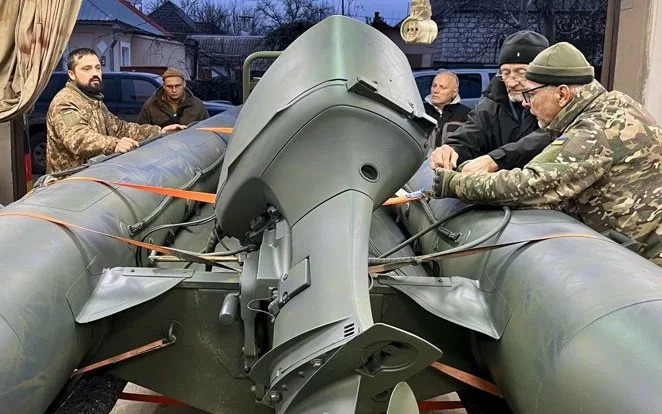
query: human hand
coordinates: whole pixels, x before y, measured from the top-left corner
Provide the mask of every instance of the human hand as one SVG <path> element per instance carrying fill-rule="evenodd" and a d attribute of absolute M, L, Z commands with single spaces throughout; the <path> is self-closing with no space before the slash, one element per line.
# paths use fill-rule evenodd
<path fill-rule="evenodd" d="M 435 149 L 429 158 L 429 162 L 430 168 L 434 170 L 438 168 L 448 169 L 452 169 L 456 168 L 459 155 L 453 148 L 448 145 L 443 145 Z"/>
<path fill-rule="evenodd" d="M 119 141 L 117 141 L 114 151 L 116 153 L 125 153 L 139 146 L 138 142 L 130 138 L 126 137 L 122 137 Z"/>
<path fill-rule="evenodd" d="M 461 172 L 465 173 L 484 172 L 494 172 L 498 171 L 499 167 L 490 155 L 483 155 L 467 162 L 461 167 Z"/>
<path fill-rule="evenodd" d="M 185 125 L 177 124 L 173 124 L 161 128 L 161 133 L 169 133 L 185 129 L 186 127 Z"/>

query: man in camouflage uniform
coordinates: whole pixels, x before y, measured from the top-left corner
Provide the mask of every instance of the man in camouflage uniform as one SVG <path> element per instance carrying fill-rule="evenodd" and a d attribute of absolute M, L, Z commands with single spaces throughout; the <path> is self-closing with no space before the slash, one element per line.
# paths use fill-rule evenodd
<path fill-rule="evenodd" d="M 69 80 L 64 89 L 57 93 L 50 104 L 47 116 L 47 172 L 52 173 L 80 166 L 93 157 L 102 154 L 123 153 L 139 146 L 138 141 L 150 138 L 162 133 L 166 133 L 186 128 L 182 125 L 172 125 L 163 128 L 153 125 L 141 125 L 121 120 L 111 113 L 103 103 L 101 65 L 95 51 L 90 49 L 82 48 L 71 52 L 68 58 L 68 70 Z"/>
<path fill-rule="evenodd" d="M 540 53 L 529 66 L 525 77 L 529 80 L 529 89 L 523 92 L 525 100 L 542 127 L 553 133 L 554 141 L 522 169 L 504 170 L 494 173 L 463 174 L 448 170 L 436 169 L 434 189 L 436 197 L 454 197 L 469 202 L 518 207 L 557 208 L 575 216 L 597 231 L 615 229 L 638 242 L 640 254 L 662 267 L 662 200 L 662 129 L 641 105 L 625 94 L 616 91 L 608 92 L 594 79 L 593 70 L 579 50 L 567 43 L 559 43 Z"/>

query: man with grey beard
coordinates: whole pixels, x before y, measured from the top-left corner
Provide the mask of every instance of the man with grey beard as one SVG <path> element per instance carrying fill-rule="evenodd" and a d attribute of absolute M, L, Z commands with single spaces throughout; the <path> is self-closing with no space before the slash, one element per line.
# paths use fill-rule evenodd
<path fill-rule="evenodd" d="M 546 147 L 552 140 L 549 134 L 540 130 L 537 120 L 522 104 L 522 92 L 526 87 L 525 74 L 529 63 L 543 50 L 549 46 L 548 40 L 543 36 L 533 31 L 520 31 L 511 35 L 504 40 L 499 56 L 499 70 L 484 93 L 484 97 L 468 115 L 468 120 L 455 131 L 447 136 L 442 145 L 431 154 L 429 161 L 431 168 L 455 169 L 459 166 L 462 172 L 492 172 L 502 169 L 511 169 L 523 166 Z"/>

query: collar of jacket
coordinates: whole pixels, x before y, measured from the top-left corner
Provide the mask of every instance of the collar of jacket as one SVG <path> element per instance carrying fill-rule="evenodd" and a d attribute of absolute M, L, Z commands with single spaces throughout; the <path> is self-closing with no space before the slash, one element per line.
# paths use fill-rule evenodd
<path fill-rule="evenodd" d="M 102 101 L 104 97 L 102 93 L 101 92 L 94 94 L 89 94 L 84 92 L 79 88 L 78 87 L 74 81 L 70 80 L 68 80 L 65 86 L 66 87 L 71 89 L 82 96 L 85 100 L 97 102 Z"/>
<path fill-rule="evenodd" d="M 178 106 L 180 108 L 184 107 L 189 106 L 191 102 L 191 98 L 193 95 L 189 88 L 185 87 L 184 93 L 180 99 Z M 165 90 L 163 86 L 160 86 L 155 93 L 157 100 L 163 103 L 169 107 L 169 103 L 165 95 Z"/>
<path fill-rule="evenodd" d="M 563 108 L 561 110 L 547 127 L 546 129 L 556 136 L 560 136 L 569 125 L 598 97 L 607 91 L 598 81 L 595 80 L 588 84 L 583 91 L 578 94 Z"/>
<path fill-rule="evenodd" d="M 483 93 L 484 96 L 493 101 L 497 103 L 502 104 L 507 107 L 509 107 L 509 99 L 506 88 L 505 83 L 499 79 L 495 75 L 490 82 L 487 89 Z"/>
<path fill-rule="evenodd" d="M 424 99 L 424 102 L 427 103 L 432 106 L 435 110 L 441 114 L 443 112 L 443 108 L 450 107 L 451 107 L 451 105 L 459 104 L 461 102 L 461 98 L 459 94 L 459 92 L 452 101 L 444 106 L 441 110 L 435 105 L 432 103 L 431 98 L 431 94 L 427 95 Z"/>

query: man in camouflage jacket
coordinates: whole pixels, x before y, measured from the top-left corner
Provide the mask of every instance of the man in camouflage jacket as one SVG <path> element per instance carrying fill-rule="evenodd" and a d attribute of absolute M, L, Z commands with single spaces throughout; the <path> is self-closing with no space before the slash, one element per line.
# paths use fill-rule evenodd
<path fill-rule="evenodd" d="M 103 154 L 123 153 L 139 146 L 138 141 L 150 138 L 162 133 L 166 133 L 184 128 L 184 125 L 171 125 L 165 128 L 153 125 L 141 125 L 123 121 L 111 113 L 103 103 L 101 66 L 98 57 L 92 49 L 78 49 L 71 52 L 68 59 L 68 72 L 70 79 L 62 90 L 56 94 L 49 107 L 47 115 L 47 172 L 52 173 L 80 166 L 95 156 Z"/>
<path fill-rule="evenodd" d="M 526 102 L 538 119 L 541 126 L 552 133 L 554 141 L 522 169 L 504 170 L 494 173 L 463 174 L 447 170 L 437 169 L 433 189 L 436 197 L 454 197 L 470 202 L 518 207 L 557 208 L 575 216 L 597 231 L 616 230 L 635 240 L 641 255 L 662 266 L 662 200 L 662 129 L 641 105 L 625 94 L 616 91 L 608 92 L 594 79 L 593 70 L 579 50 L 567 43 L 559 43 L 540 53 L 529 66 L 526 74 L 530 88 L 523 93 Z"/>

